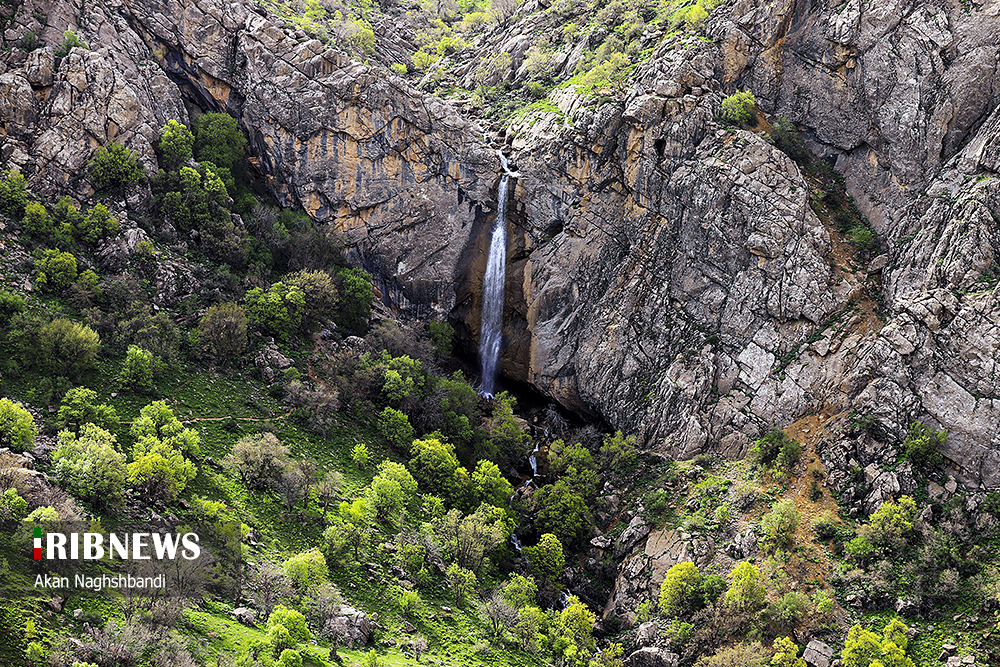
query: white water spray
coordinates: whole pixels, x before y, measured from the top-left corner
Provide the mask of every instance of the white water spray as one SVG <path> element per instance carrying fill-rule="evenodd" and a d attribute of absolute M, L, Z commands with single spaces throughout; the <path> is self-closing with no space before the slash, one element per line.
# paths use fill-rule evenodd
<path fill-rule="evenodd" d="M 481 393 L 487 396 L 494 395 L 500 353 L 502 332 L 506 259 L 506 242 L 507 208 L 510 176 L 516 178 L 519 174 L 509 171 L 507 158 L 500 152 L 499 157 L 503 172 L 498 189 L 498 205 L 491 240 L 483 286 L 483 300 L 480 351 L 482 368 L 481 383 Z"/>

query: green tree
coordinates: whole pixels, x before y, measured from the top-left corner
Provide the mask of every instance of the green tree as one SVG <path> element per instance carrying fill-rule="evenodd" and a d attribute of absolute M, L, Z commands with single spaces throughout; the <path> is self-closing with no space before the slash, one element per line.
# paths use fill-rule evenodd
<path fill-rule="evenodd" d="M 463 607 L 470 596 L 474 594 L 477 582 L 476 574 L 473 571 L 463 568 L 456 563 L 452 563 L 447 569 L 445 574 L 448 585 L 455 599 L 457 606 Z"/>
<path fill-rule="evenodd" d="M 730 586 L 724 597 L 724 605 L 729 608 L 739 613 L 753 614 L 763 608 L 766 598 L 766 590 L 762 582 L 762 577 L 759 569 L 751 563 L 744 561 L 737 564 L 730 573 Z"/>
<path fill-rule="evenodd" d="M 947 440 L 947 435 L 945 431 L 935 432 L 929 427 L 919 422 L 913 422 L 910 427 L 908 435 L 903 444 L 904 457 L 911 461 L 917 466 L 935 466 L 940 464 L 942 459 L 941 449 Z"/>
<path fill-rule="evenodd" d="M 281 339 L 285 339 L 301 324 L 305 310 L 305 297 L 301 289 L 276 281 L 266 293 L 260 288 L 254 288 L 246 294 L 246 310 L 251 319 Z"/>
<path fill-rule="evenodd" d="M 599 454 L 599 461 L 604 469 L 616 469 L 631 466 L 637 460 L 636 440 L 635 436 L 625 437 L 621 430 L 612 435 L 605 435 Z"/>
<path fill-rule="evenodd" d="M 801 454 L 801 445 L 784 432 L 778 429 L 773 429 L 753 444 L 750 451 L 750 458 L 763 467 L 773 467 L 780 472 L 786 472 L 797 462 Z"/>
<path fill-rule="evenodd" d="M 727 97 L 723 100 L 721 110 L 722 118 L 728 122 L 747 125 L 751 124 L 755 117 L 755 109 L 756 99 L 752 92 L 748 91 L 741 91 Z"/>
<path fill-rule="evenodd" d="M 593 627 L 597 617 L 575 596 L 569 596 L 566 607 L 558 614 L 556 626 L 551 633 L 553 637 L 552 646 L 554 654 L 566 663 L 581 666 L 586 665 L 590 656 L 595 652 L 595 641 L 593 637 Z"/>
<path fill-rule="evenodd" d="M 509 581 L 501 588 L 501 593 L 505 600 L 515 609 L 521 609 L 536 604 L 536 599 L 538 588 L 534 580 L 516 573 L 511 573 Z"/>
<path fill-rule="evenodd" d="M 207 113 L 200 116 L 194 123 L 195 155 L 199 162 L 208 161 L 220 167 L 231 170 L 244 156 L 246 144 L 246 139 L 238 128 L 236 119 L 227 114 L 217 113 Z"/>
<path fill-rule="evenodd" d="M 659 601 L 660 611 L 669 616 L 676 616 L 695 609 L 700 605 L 701 599 L 702 574 L 693 562 L 688 561 L 675 564 L 667 572 L 660 588 Z"/>
<path fill-rule="evenodd" d="M 8 324 L 15 315 L 25 312 L 27 309 L 27 303 L 23 297 L 5 290 L 0 289 L 0 322 L 5 323 L 0 325 L 0 331 Z"/>
<path fill-rule="evenodd" d="M 176 121 L 171 119 L 161 128 L 161 137 L 159 147 L 164 163 L 165 168 L 169 171 L 176 170 L 193 158 L 194 136 L 186 126 Z"/>
<path fill-rule="evenodd" d="M 303 663 L 303 659 L 301 653 L 292 649 L 285 649 L 281 651 L 277 664 L 277 667 L 302 667 Z"/>
<path fill-rule="evenodd" d="M 585 498 L 572 490 L 564 480 L 559 480 L 554 484 L 545 485 L 533 494 L 533 502 L 538 509 L 536 524 L 540 530 L 555 534 L 563 543 L 570 544 L 583 537 L 588 531 L 592 523 L 591 513 Z"/>
<path fill-rule="evenodd" d="M 562 545 L 557 536 L 551 533 L 541 534 L 538 542 L 535 546 L 525 547 L 522 551 L 535 572 L 540 576 L 554 583 L 558 581 L 565 568 L 565 558 Z"/>
<path fill-rule="evenodd" d="M 179 421 L 164 401 L 154 401 L 141 409 L 139 417 L 133 422 L 130 430 L 131 434 L 137 438 L 147 437 L 156 439 L 184 454 L 196 457 L 200 455 L 200 438 L 195 430 L 187 428 Z"/>
<path fill-rule="evenodd" d="M 365 443 L 359 442 L 352 448 L 351 455 L 351 459 L 355 466 L 361 469 L 366 469 L 370 463 L 370 456 L 369 451 Z"/>
<path fill-rule="evenodd" d="M 122 386 L 137 390 L 148 391 L 152 389 L 152 385 L 154 361 L 151 353 L 134 345 L 130 345 L 127 350 L 126 357 L 119 373 L 118 380 Z"/>
<path fill-rule="evenodd" d="M 329 570 L 325 557 L 319 550 L 314 548 L 291 556 L 282 566 L 284 572 L 301 592 L 307 592 L 320 586 L 329 581 Z M 293 632 L 293 636 L 299 636 L 288 623 L 283 623 Z M 280 608 L 270 615 L 273 619 Z M 302 622 L 304 628 L 305 622 L 303 617 Z"/>
<path fill-rule="evenodd" d="M 906 639 L 902 647 L 894 641 L 906 637 L 906 626 L 898 621 L 891 621 L 886 627 L 882 636 L 864 629 L 858 623 L 849 629 L 842 657 L 844 667 L 874 667 L 878 664 L 888 667 L 914 667 L 914 661 L 905 654 Z"/>
<path fill-rule="evenodd" d="M 53 230 L 53 223 L 44 205 L 38 202 L 28 202 L 24 208 L 21 223 L 24 230 L 28 235 L 38 240 L 46 240 L 51 238 Z"/>
<path fill-rule="evenodd" d="M 343 267 L 338 270 L 336 275 L 338 291 L 341 296 L 339 312 L 336 321 L 337 325 L 347 330 L 361 335 L 367 331 L 367 324 L 374 298 L 371 276 L 367 272 L 356 268 Z"/>
<path fill-rule="evenodd" d="M 44 251 L 39 258 L 35 260 L 35 267 L 37 274 L 36 283 L 43 292 L 60 292 L 65 289 L 77 279 L 77 262 L 75 257 L 70 253 L 52 249 Z"/>
<path fill-rule="evenodd" d="M 87 326 L 60 317 L 42 326 L 39 332 L 37 353 L 43 361 L 42 367 L 56 374 L 74 379 L 78 378 L 93 367 L 96 355 L 100 347 L 100 337 L 94 330 Z"/>
<path fill-rule="evenodd" d="M 408 447 L 412 444 L 414 431 L 406 414 L 391 407 L 386 406 L 380 414 L 378 424 L 379 432 L 395 447 L 401 449 Z"/>
<path fill-rule="evenodd" d="M 899 549 L 905 545 L 908 537 L 912 530 L 916 516 L 917 507 L 913 498 L 905 495 L 900 497 L 899 501 L 885 501 L 880 506 L 869 518 L 870 522 L 869 531 L 873 543 L 883 548 Z"/>
<path fill-rule="evenodd" d="M 18 493 L 16 488 L 9 488 L 0 495 L 0 525 L 7 523 L 20 521 L 26 517 L 28 513 L 27 508 L 27 503 Z"/>
<path fill-rule="evenodd" d="M 487 421 L 486 428 L 489 449 L 485 453 L 487 458 L 493 460 L 506 469 L 519 464 L 524 460 L 530 450 L 531 437 L 521 429 L 520 424 L 513 414 L 513 410 L 516 405 L 516 399 L 507 392 L 502 392 L 495 398 L 493 413 Z"/>
<path fill-rule="evenodd" d="M 132 450 L 133 461 L 126 466 L 129 483 L 148 497 L 172 500 L 178 496 L 197 473 L 197 467 L 185 458 L 180 451 L 157 439 L 149 436 L 142 436 L 135 444 Z"/>
<path fill-rule="evenodd" d="M 472 483 L 477 502 L 486 503 L 498 507 L 506 507 L 513 492 L 512 486 L 502 474 L 499 468 L 494 462 L 487 460 L 480 460 L 472 474 Z"/>
<path fill-rule="evenodd" d="M 74 236 L 80 241 L 91 244 L 95 244 L 101 239 L 118 231 L 120 227 L 117 219 L 111 216 L 110 212 L 104 204 L 96 203 L 82 216 L 77 216 L 73 232 Z"/>
<path fill-rule="evenodd" d="M 63 196 L 54 206 L 51 213 L 51 222 L 53 230 L 57 234 L 60 239 L 68 239 L 72 237 L 79 237 L 79 228 L 82 221 L 81 213 L 69 196 Z"/>
<path fill-rule="evenodd" d="M 799 515 L 793 500 L 787 499 L 774 503 L 770 512 L 763 516 L 761 524 L 764 535 L 763 543 L 767 548 L 772 550 L 780 548 L 785 549 L 791 546 L 799 520 Z"/>
<path fill-rule="evenodd" d="M 122 501 L 127 475 L 125 457 L 115 449 L 116 438 L 109 432 L 93 424 L 87 423 L 82 426 L 78 435 L 65 429 L 59 433 L 59 446 L 52 456 L 55 467 L 55 474 L 60 483 L 77 497 L 101 505 L 115 505 Z"/>
<path fill-rule="evenodd" d="M 773 647 L 774 653 L 770 661 L 770 667 L 807 667 L 805 660 L 798 657 L 799 647 L 788 637 L 780 637 L 775 640 Z"/>
<path fill-rule="evenodd" d="M 0 398 L 0 445 L 7 447 L 19 452 L 27 450 L 34 442 L 38 432 L 34 418 L 20 403 L 16 403 L 7 398 Z"/>
<path fill-rule="evenodd" d="M 244 485 L 249 489 L 257 490 L 274 489 L 284 472 L 291 464 L 288 454 L 288 448 L 282 444 L 274 434 L 269 433 L 247 435 L 239 439 L 227 459 L 227 464 L 236 471 Z"/>
<path fill-rule="evenodd" d="M 453 348 L 455 333 L 454 327 L 447 322 L 442 320 L 432 320 L 428 326 L 428 333 L 436 353 L 440 357 L 447 357 L 451 355 Z"/>
<path fill-rule="evenodd" d="M 118 187 L 136 182 L 142 179 L 145 173 L 136 153 L 120 143 L 114 141 L 109 144 L 98 148 L 89 164 L 89 173 L 91 181 L 97 190 L 109 187 Z"/>
<path fill-rule="evenodd" d="M 17 170 L 9 170 L 3 173 L 3 178 L 0 182 L 0 213 L 12 220 L 18 222 L 23 218 L 30 194 L 27 189 L 25 177 Z"/>
<path fill-rule="evenodd" d="M 233 302 L 212 305 L 200 320 L 197 331 L 197 343 L 204 348 L 215 361 L 225 364 L 234 361 L 243 355 L 247 346 L 248 319 L 243 307 Z"/>
<path fill-rule="evenodd" d="M 435 438 L 413 440 L 411 444 L 411 459 L 408 467 L 424 492 L 442 495 L 446 500 L 454 500 L 457 496 L 459 491 L 456 481 L 456 472 L 459 467 L 459 463 L 451 444 Z"/>
<path fill-rule="evenodd" d="M 319 322 L 332 317 L 335 312 L 338 301 L 338 292 L 333 278 L 325 271 L 318 270 L 314 271 L 304 269 L 286 276 L 282 282 L 299 289 L 303 293 L 305 302 L 305 317 L 310 320 Z"/>

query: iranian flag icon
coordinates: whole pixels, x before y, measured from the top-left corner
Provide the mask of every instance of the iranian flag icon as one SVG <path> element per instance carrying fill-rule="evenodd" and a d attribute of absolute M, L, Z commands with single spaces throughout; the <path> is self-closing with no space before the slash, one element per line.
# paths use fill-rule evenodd
<path fill-rule="evenodd" d="M 35 526 L 34 531 L 34 559 L 41 559 L 42 547 L 42 540 L 41 531 L 40 527 Z"/>

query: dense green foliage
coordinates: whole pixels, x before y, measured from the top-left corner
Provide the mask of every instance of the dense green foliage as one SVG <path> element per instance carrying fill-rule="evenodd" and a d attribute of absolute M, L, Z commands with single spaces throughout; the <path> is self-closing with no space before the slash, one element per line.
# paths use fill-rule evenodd
<path fill-rule="evenodd" d="M 732 123 L 737 123 L 745 125 L 753 124 L 755 116 L 755 111 L 756 99 L 752 92 L 748 91 L 741 91 L 726 97 L 723 101 L 721 107 L 721 112 L 722 118 Z"/>
<path fill-rule="evenodd" d="M 122 144 L 113 141 L 109 144 L 98 148 L 89 164 L 89 173 L 91 181 L 98 190 L 108 187 L 117 187 L 134 183 L 142 179 L 145 173 L 136 153 Z"/>
<path fill-rule="evenodd" d="M 31 446 L 37 436 L 38 431 L 34 418 L 22 405 L 7 398 L 0 398 L 0 444 L 9 447 L 15 451 L 23 451 Z"/>

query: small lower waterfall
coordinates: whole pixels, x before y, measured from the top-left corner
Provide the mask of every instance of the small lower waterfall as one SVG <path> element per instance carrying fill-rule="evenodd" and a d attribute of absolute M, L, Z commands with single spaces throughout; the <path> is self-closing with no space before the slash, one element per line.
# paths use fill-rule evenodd
<path fill-rule="evenodd" d="M 507 209 L 510 182 L 510 178 L 518 175 L 509 170 L 507 158 L 500 152 L 499 157 L 504 172 L 498 188 L 498 206 L 491 239 L 483 285 L 483 297 L 480 351 L 482 370 L 480 392 L 488 397 L 494 394 L 500 355 L 503 317 L 506 258 L 506 243 Z"/>

